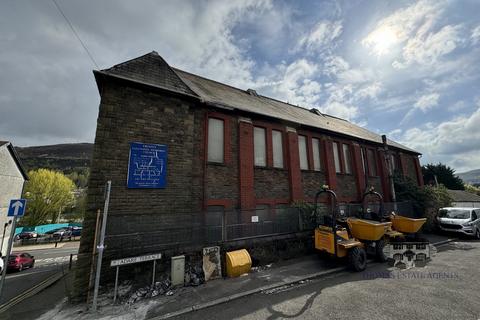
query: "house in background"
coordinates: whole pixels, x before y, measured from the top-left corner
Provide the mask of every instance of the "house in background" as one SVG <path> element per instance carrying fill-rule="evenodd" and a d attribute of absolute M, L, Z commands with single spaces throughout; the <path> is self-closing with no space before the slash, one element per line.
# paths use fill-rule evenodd
<path fill-rule="evenodd" d="M 23 168 L 12 144 L 6 141 L 0 141 L 0 233 L 3 240 L 3 246 L 1 249 L 2 254 L 5 254 L 10 234 L 10 228 L 11 224 L 8 223 L 11 218 L 7 217 L 7 214 L 11 199 L 17 199 L 21 198 L 24 182 L 29 179 Z"/>
<path fill-rule="evenodd" d="M 388 139 L 389 156 L 386 156 L 381 136 L 346 120 L 263 96 L 251 89 L 243 90 L 171 67 L 155 51 L 140 57 L 94 73 L 101 98 L 88 192 L 88 206 L 79 253 L 79 274 L 88 279 L 96 226 L 96 212 L 104 206 L 105 182 L 112 181 L 106 238 L 105 265 L 112 259 L 150 253 L 187 254 L 208 245 L 248 247 L 252 243 L 259 247 L 278 238 L 296 240 L 300 231 L 298 213 L 289 210 L 293 203 L 312 202 L 317 191 L 327 183 L 337 194 L 341 202 L 360 201 L 365 190 L 371 186 L 383 194 L 386 201 L 391 201 L 387 163 L 392 163 L 395 170 L 423 186 L 423 181 L 418 152 Z M 306 240 L 311 241 L 311 229 L 303 233 Z"/>
<path fill-rule="evenodd" d="M 461 190 L 448 190 L 449 195 L 451 196 L 453 200 L 452 203 L 452 207 L 471 207 L 480 208 L 480 196 L 477 195 L 472 193 Z"/>

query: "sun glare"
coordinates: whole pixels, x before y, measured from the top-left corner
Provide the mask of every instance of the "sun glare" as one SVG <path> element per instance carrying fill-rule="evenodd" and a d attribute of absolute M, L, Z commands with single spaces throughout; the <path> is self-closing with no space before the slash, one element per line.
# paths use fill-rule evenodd
<path fill-rule="evenodd" d="M 371 33 L 364 39 L 363 44 L 372 49 L 377 56 L 381 56 L 387 54 L 390 50 L 399 40 L 397 36 L 394 31 L 390 27 L 382 26 Z"/>

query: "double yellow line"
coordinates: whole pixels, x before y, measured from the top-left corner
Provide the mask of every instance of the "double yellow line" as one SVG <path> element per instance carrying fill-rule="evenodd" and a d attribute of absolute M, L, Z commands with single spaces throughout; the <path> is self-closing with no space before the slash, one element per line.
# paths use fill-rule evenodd
<path fill-rule="evenodd" d="M 63 273 L 55 273 L 36 285 L 30 288 L 1 305 L 0 306 L 0 314 L 6 311 L 15 305 L 32 296 L 46 288 L 62 278 L 67 274 L 62 272 Z"/>

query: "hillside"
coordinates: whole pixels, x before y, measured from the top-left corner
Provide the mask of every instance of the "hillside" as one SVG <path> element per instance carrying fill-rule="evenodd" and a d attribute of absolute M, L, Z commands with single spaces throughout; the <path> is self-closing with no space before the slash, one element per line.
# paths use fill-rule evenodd
<path fill-rule="evenodd" d="M 475 169 L 477 170 L 472 170 L 464 173 L 460 173 L 456 174 L 466 183 L 473 184 L 480 184 L 480 169 Z"/>
<path fill-rule="evenodd" d="M 29 147 L 16 147 L 16 150 L 21 160 L 23 165 L 27 171 L 34 169 L 43 168 L 58 170 L 68 174 L 75 172 L 79 173 L 88 171 L 93 151 L 93 144 L 89 143 L 77 143 L 73 144 L 64 144 Z"/>

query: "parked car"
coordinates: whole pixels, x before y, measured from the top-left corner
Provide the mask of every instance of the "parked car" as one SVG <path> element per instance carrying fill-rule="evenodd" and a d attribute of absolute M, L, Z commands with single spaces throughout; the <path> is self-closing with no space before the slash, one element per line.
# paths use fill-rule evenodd
<path fill-rule="evenodd" d="M 14 253 L 10 254 L 9 259 L 8 258 L 7 270 L 16 270 L 21 271 L 26 268 L 33 268 L 34 266 L 35 261 L 34 256 L 31 255 L 27 253 L 23 252 L 24 253 Z"/>
<path fill-rule="evenodd" d="M 56 232 L 65 228 L 57 228 L 55 229 L 50 230 L 44 233 L 47 235 L 52 235 Z"/>
<path fill-rule="evenodd" d="M 83 227 L 72 226 L 74 227 L 70 227 L 71 229 L 72 235 L 73 237 L 77 237 L 81 236 L 82 228 Z"/>
<path fill-rule="evenodd" d="M 62 228 L 53 233 L 53 238 L 55 239 L 59 239 L 61 240 L 65 238 L 71 238 L 72 236 L 72 232 L 70 229 L 66 228 Z"/>
<path fill-rule="evenodd" d="M 440 229 L 444 231 L 454 232 L 464 234 L 469 236 L 473 236 L 478 239 L 480 239 L 480 208 L 472 208 L 450 207 L 440 209 L 437 217 L 437 221 Z"/>
<path fill-rule="evenodd" d="M 37 238 L 39 234 L 34 231 L 23 231 L 25 232 L 21 232 L 15 236 L 17 240 L 30 239 Z"/>

